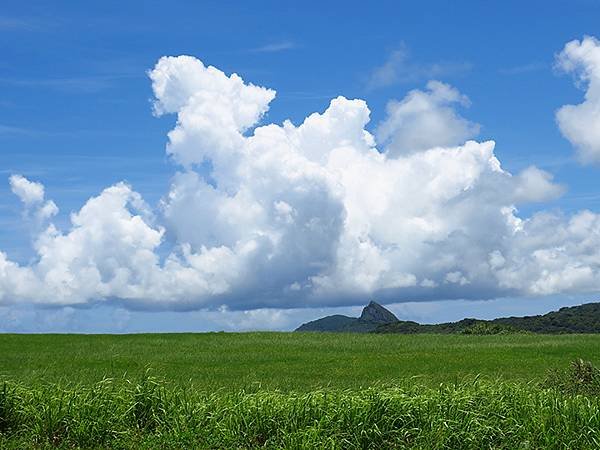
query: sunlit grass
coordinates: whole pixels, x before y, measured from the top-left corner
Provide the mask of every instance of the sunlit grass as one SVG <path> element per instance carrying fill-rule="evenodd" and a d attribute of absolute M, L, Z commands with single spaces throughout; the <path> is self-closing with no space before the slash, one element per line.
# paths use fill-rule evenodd
<path fill-rule="evenodd" d="M 151 377 L 145 377 L 133 383 L 125 379 L 107 380 L 91 385 L 66 387 L 54 384 L 44 384 L 33 387 L 8 382 L 0 391 L 0 447 L 5 448 L 55 447 L 66 448 L 393 448 L 471 449 L 494 448 L 597 448 L 600 443 L 600 403 L 595 397 L 569 396 L 531 384 L 475 380 L 458 384 L 447 383 L 434 387 L 424 386 L 409 380 L 395 387 L 355 390 L 321 389 L 306 393 L 264 390 L 207 392 L 188 386 L 166 384 Z"/>
<path fill-rule="evenodd" d="M 600 373 L 586 362 L 568 363 L 580 357 L 597 365 L 600 360 L 600 335 L 508 335 L 486 336 L 442 335 L 388 335 L 269 333 L 228 334 L 227 333 L 105 336 L 59 335 L 0 335 L 0 448 L 351 448 L 506 448 L 599 448 L 600 404 L 597 395 Z"/>
<path fill-rule="evenodd" d="M 0 335 L 0 380 L 7 379 L 31 384 L 40 382 L 93 383 L 106 378 L 141 377 L 150 366 L 152 373 L 174 383 L 192 382 L 199 388 L 208 390 L 219 389 L 238 390 L 259 384 L 264 388 L 286 390 L 307 391 L 323 387 L 348 388 L 368 387 L 376 383 L 394 383 L 410 377 L 418 377 L 421 383 L 433 385 L 479 375 L 516 381 L 541 380 L 549 369 L 566 367 L 572 359 L 583 358 L 600 366 L 600 335 L 513 335 L 491 336 L 429 335 L 380 335 L 296 333 L 209 333 L 205 334 L 160 334 L 115 336 L 105 335 Z"/>

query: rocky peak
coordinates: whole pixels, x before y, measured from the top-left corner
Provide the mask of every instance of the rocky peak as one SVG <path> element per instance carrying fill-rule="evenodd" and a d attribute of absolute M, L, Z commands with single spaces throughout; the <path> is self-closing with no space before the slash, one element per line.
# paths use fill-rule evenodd
<path fill-rule="evenodd" d="M 364 308 L 361 315 L 359 319 L 362 321 L 367 322 L 380 324 L 384 324 L 398 322 L 398 318 L 391 312 L 385 308 L 374 301 L 370 301 L 368 305 Z"/>

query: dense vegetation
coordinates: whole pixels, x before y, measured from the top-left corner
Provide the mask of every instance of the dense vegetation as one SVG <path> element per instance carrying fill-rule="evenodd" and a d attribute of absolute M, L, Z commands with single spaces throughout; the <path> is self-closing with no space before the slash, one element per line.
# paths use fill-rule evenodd
<path fill-rule="evenodd" d="M 389 311 L 375 302 L 371 302 L 364 308 L 360 317 L 354 318 L 341 315 L 334 315 L 321 318 L 301 325 L 296 331 L 376 333 L 391 333 L 408 334 L 433 333 L 450 334 L 454 333 L 471 334 L 492 334 L 516 332 L 529 332 L 550 334 L 577 333 L 600 333 L 600 303 L 590 303 L 573 307 L 567 307 L 542 315 L 499 318 L 492 320 L 487 320 L 468 318 L 455 322 L 435 324 L 420 324 L 416 322 L 399 320 Z"/>
<path fill-rule="evenodd" d="M 536 333 L 554 334 L 565 333 L 600 333 L 600 303 L 589 303 L 580 306 L 568 307 L 542 315 L 500 318 L 492 320 L 466 319 L 457 322 L 436 324 L 421 324 L 410 321 L 401 321 L 381 325 L 373 332 L 380 333 L 463 333 L 468 329 L 477 325 L 486 324 L 491 327 L 502 326 L 518 331 L 526 331 Z"/>
<path fill-rule="evenodd" d="M 388 448 L 467 449 L 498 448 L 514 449 L 525 448 L 570 449 L 597 448 L 600 444 L 600 402 L 598 398 L 564 394 L 555 389 L 543 389 L 533 385 L 482 381 L 458 384 L 444 384 L 434 388 L 407 383 L 384 389 L 349 390 L 324 389 L 307 393 L 281 392 L 264 390 L 208 393 L 201 390 L 168 385 L 146 377 L 134 384 L 123 380 L 107 380 L 91 386 L 67 387 L 48 385 L 29 387 L 8 383 L 0 389 L 0 447 L 5 448 L 55 447 L 64 448 Z"/>

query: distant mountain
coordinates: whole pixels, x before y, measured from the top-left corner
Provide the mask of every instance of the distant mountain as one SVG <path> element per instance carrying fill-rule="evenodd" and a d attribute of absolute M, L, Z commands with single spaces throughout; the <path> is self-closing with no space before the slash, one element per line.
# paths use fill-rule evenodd
<path fill-rule="evenodd" d="M 370 302 L 362 311 L 361 315 L 358 320 L 366 323 L 383 324 L 390 324 L 398 322 L 399 320 L 394 314 L 385 308 L 374 301 L 370 301 Z"/>
<path fill-rule="evenodd" d="M 355 318 L 342 315 L 337 315 L 327 316 L 301 325 L 294 331 L 311 332 L 352 332 L 365 333 L 375 331 L 379 326 L 393 324 L 399 321 L 397 317 L 387 309 L 372 300 L 363 310 L 359 318 Z"/>
<path fill-rule="evenodd" d="M 400 321 L 380 325 L 373 331 L 377 333 L 400 333 L 404 334 L 425 333 L 468 333 L 476 329 L 484 330 L 509 331 L 524 331 L 538 333 L 548 333 L 552 334 L 563 333 L 600 333 L 600 303 L 590 303 L 573 307 L 564 307 L 559 310 L 542 315 L 500 318 L 492 320 L 482 320 L 469 318 L 456 322 L 444 323 L 432 325 L 424 325 L 410 321 Z"/>

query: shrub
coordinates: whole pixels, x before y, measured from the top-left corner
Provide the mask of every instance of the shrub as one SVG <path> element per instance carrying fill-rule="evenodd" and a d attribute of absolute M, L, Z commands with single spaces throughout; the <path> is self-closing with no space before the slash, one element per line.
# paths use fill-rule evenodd
<path fill-rule="evenodd" d="M 510 334 L 528 334 L 527 331 L 518 329 L 507 325 L 483 322 L 479 322 L 461 331 L 461 334 L 472 335 L 487 335 Z"/>
<path fill-rule="evenodd" d="M 600 395 L 600 369 L 596 368 L 591 362 L 580 359 L 576 359 L 570 363 L 570 366 L 564 370 L 551 370 L 542 384 L 543 387 L 554 389 L 566 394 L 573 395 L 577 395 L 596 396 Z"/>

